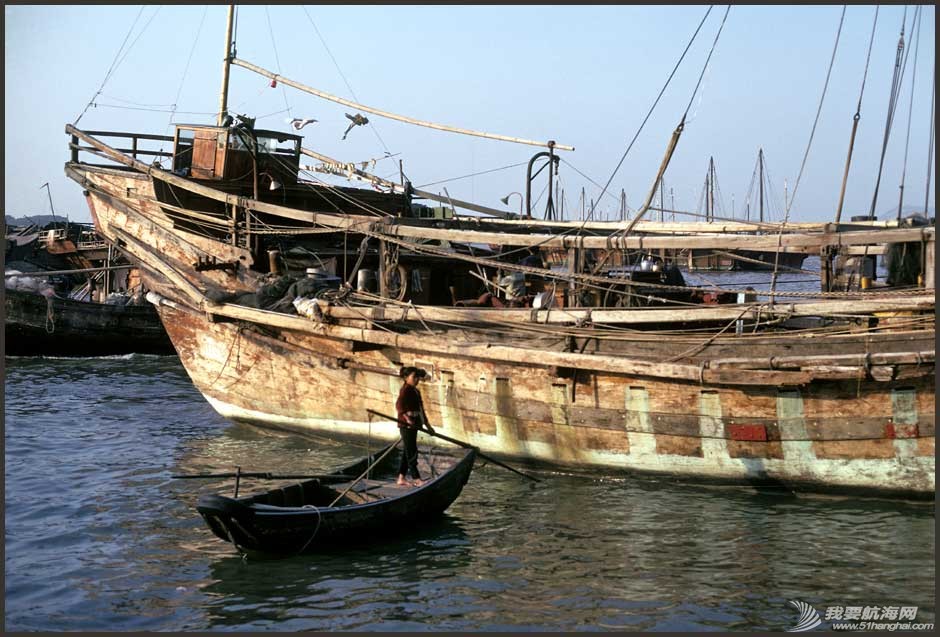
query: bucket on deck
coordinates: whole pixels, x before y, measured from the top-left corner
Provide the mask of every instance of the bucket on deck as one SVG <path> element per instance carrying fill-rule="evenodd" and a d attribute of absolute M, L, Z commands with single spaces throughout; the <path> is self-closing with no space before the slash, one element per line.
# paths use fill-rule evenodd
<path fill-rule="evenodd" d="M 360 269 L 357 274 L 357 285 L 356 289 L 359 291 L 369 292 L 373 293 L 377 291 L 377 279 L 376 272 L 373 270 Z"/>

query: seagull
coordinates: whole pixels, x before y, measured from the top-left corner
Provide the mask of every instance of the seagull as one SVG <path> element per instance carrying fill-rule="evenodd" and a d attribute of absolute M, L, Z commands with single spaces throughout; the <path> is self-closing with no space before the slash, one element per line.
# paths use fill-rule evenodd
<path fill-rule="evenodd" d="M 352 122 L 346 130 L 342 138 L 344 141 L 352 128 L 356 126 L 361 126 L 369 123 L 369 120 L 361 114 L 351 115 L 347 113 L 344 115 Z"/>
<path fill-rule="evenodd" d="M 318 120 L 311 118 L 294 118 L 284 120 L 291 125 L 295 130 L 299 130 L 309 124 L 317 122 Z"/>

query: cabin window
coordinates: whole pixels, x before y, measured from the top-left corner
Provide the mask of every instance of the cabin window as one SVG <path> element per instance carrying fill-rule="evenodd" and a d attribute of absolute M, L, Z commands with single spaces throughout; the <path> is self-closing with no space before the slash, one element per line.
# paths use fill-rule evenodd
<path fill-rule="evenodd" d="M 276 137 L 261 135 L 257 135 L 257 148 L 260 153 L 293 155 L 298 153 L 298 141 L 291 139 L 280 139 Z M 247 150 L 249 145 L 254 140 L 247 134 L 236 134 L 229 135 L 228 146 L 231 150 Z"/>

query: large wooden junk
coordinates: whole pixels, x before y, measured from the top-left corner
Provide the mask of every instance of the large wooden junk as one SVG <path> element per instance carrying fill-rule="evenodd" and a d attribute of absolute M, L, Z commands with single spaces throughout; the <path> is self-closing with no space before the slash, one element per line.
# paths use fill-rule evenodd
<path fill-rule="evenodd" d="M 732 247 L 770 240 L 729 234 L 682 236 L 622 235 L 611 223 L 604 235 L 570 237 L 545 222 L 463 220 L 458 231 L 450 221 L 414 217 L 404 196 L 293 181 L 278 173 L 284 191 L 256 188 L 254 174 L 242 182 L 213 183 L 213 177 L 192 178 L 146 164 L 71 126 L 75 155 L 87 147 L 117 163 L 108 168 L 79 162 L 74 156 L 65 172 L 84 188 L 98 231 L 142 262 L 155 305 L 193 382 L 224 417 L 297 430 L 394 437 L 393 423 L 369 424 L 366 410 L 386 411 L 398 392 L 397 370 L 402 364 L 420 365 L 433 373 L 423 393 L 434 425 L 487 451 L 571 468 L 668 473 L 698 479 L 781 485 L 791 488 L 855 490 L 931 497 L 934 489 L 934 293 L 932 279 L 927 287 L 803 298 L 812 294 L 778 295 L 773 303 L 670 305 L 663 302 L 635 308 L 629 302 L 583 307 L 583 299 L 634 297 L 630 290 L 640 285 L 628 278 L 594 274 L 576 265 L 586 252 L 680 246 Z M 818 252 L 836 244 L 847 252 L 888 241 L 923 241 L 932 255 L 934 228 L 851 229 L 823 226 L 772 237 L 784 249 Z M 463 306 L 458 301 L 475 297 L 478 266 L 487 278 L 498 270 L 528 275 L 531 284 L 549 292 L 541 308 Z M 573 267 L 561 272 L 469 251 L 470 241 L 569 251 Z M 284 274 L 320 264 L 332 277 L 284 278 Z M 644 280 L 642 287 L 664 295 L 682 288 Z M 265 309 L 260 299 L 288 296 L 288 307 Z M 378 286 L 355 285 L 361 272 L 377 272 Z M 293 293 L 306 290 L 307 303 L 290 304 Z M 290 163 L 299 160 L 300 148 L 287 153 Z M 249 152 L 236 143 L 226 153 Z"/>
<path fill-rule="evenodd" d="M 217 411 L 226 417 L 284 429 L 325 431 L 335 435 L 396 437 L 395 423 L 369 423 L 368 410 L 386 413 L 398 393 L 400 365 L 417 365 L 432 373 L 423 393 L 433 426 L 492 453 L 577 469 L 670 474 L 689 480 L 761 484 L 792 489 L 837 490 L 934 497 L 935 290 L 933 226 L 876 228 L 871 224 L 779 224 L 756 235 L 749 224 L 649 224 L 642 220 L 683 128 L 677 126 L 646 204 L 632 221 L 575 223 L 507 214 L 390 182 L 302 146 L 298 135 L 256 129 L 249 118 L 228 116 L 224 88 L 217 126 L 178 126 L 175 137 L 89 132 L 67 125 L 73 153 L 65 172 L 83 188 L 98 231 L 140 262 L 154 303 L 192 381 Z M 678 269 L 654 261 L 655 253 L 679 249 L 750 250 L 779 254 L 820 255 L 823 292 L 784 292 L 775 287 L 763 291 L 686 287 Z M 863 259 L 887 243 L 919 245 L 921 279 L 903 288 L 833 285 L 852 259 Z M 420 122 L 335 98 L 235 58 L 228 45 L 222 87 L 231 64 L 365 112 L 439 129 L 545 147 L 529 161 L 528 187 L 536 160 L 554 166 L 561 146 Z M 432 199 L 489 216 L 452 218 L 413 201 Z M 371 189 L 332 186 L 317 173 L 364 181 Z M 143 149 L 147 141 L 175 143 L 173 153 Z M 108 161 L 91 165 L 85 152 Z M 301 166 L 303 156 L 320 163 Z"/>

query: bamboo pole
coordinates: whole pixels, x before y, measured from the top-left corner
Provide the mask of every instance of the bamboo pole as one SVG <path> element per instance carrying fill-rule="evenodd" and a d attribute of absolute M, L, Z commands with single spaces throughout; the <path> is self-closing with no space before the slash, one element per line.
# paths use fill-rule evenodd
<path fill-rule="evenodd" d="M 672 156 L 683 131 L 685 122 L 685 115 L 682 119 L 674 131 L 657 175 L 645 201 L 636 214 L 623 231 L 623 235 L 629 235 L 636 225 L 649 209 L 659 183 L 670 162 Z"/>
<path fill-rule="evenodd" d="M 233 58 L 231 63 L 294 88 L 349 107 L 398 121 L 443 131 L 503 141 L 548 148 L 553 142 L 549 141 L 543 142 L 477 131 L 444 125 L 403 116 L 360 104 L 326 93 L 279 75 L 241 59 Z M 573 151 L 574 147 L 555 143 L 554 149 Z"/>
<path fill-rule="evenodd" d="M 47 271 L 25 272 L 13 273 L 5 272 L 4 275 L 7 278 L 16 276 L 21 277 L 37 277 L 59 275 L 64 275 L 88 273 L 129 269 L 139 267 L 131 264 L 80 269 Z"/>
<path fill-rule="evenodd" d="M 553 308 L 549 311 L 535 311 L 531 309 L 493 308 L 453 308 L 432 306 L 353 308 L 334 306 L 320 306 L 325 317 L 345 320 L 394 321 L 416 320 L 417 315 L 427 321 L 438 321 L 448 323 L 544 324 L 559 325 L 577 324 L 588 319 L 596 325 L 719 322 L 739 318 L 810 317 L 824 315 L 863 315 L 889 311 L 919 312 L 932 310 L 935 306 L 935 296 L 930 293 L 916 296 L 885 299 L 860 299 L 789 303 L 778 303 L 771 307 L 756 303 L 749 307 L 738 305 L 707 307 L 639 308 L 629 310 L 597 308 L 586 309 L 570 308 Z"/>

